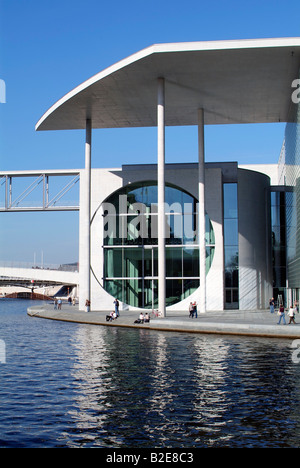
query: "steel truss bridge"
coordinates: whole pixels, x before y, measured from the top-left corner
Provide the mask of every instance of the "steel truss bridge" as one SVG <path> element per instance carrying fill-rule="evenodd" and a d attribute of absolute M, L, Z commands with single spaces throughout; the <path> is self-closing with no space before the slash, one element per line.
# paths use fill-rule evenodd
<path fill-rule="evenodd" d="M 80 170 L 48 170 L 46 171 L 22 171 L 0 172 L 0 212 L 40 211 L 74 211 L 79 210 L 79 190 L 75 191 L 75 185 L 79 186 L 80 176 Z M 74 200 L 66 200 L 66 193 L 73 195 Z"/>
<path fill-rule="evenodd" d="M 79 196 L 80 170 L 48 170 L 44 171 L 22 171 L 0 172 L 0 212 L 50 211 L 79 211 Z M 79 272 L 65 271 L 61 271 L 53 269 L 23 268 L 18 268 L 2 267 L 0 264 L 0 286 L 10 285 L 27 287 L 31 289 L 39 286 L 64 284 L 73 285 L 79 285 Z"/>

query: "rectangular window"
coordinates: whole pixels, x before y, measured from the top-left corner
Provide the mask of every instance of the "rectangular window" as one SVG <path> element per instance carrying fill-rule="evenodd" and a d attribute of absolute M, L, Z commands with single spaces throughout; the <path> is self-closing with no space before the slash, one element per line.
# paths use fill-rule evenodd
<path fill-rule="evenodd" d="M 184 248 L 183 251 L 183 271 L 184 269 L 183 276 L 186 277 L 199 277 L 199 249 L 197 248 Z"/>
<path fill-rule="evenodd" d="M 168 280 L 167 278 L 166 283 L 166 305 L 169 306 L 178 302 L 182 300 L 183 298 L 183 280 L 181 279 L 174 279 Z"/>
<path fill-rule="evenodd" d="M 287 261 L 286 256 L 286 250 L 287 236 L 289 231 L 287 226 L 288 220 L 287 213 L 289 208 L 286 205 L 286 197 L 288 198 L 289 193 L 286 193 L 284 187 L 283 191 L 275 191 L 271 192 L 271 218 L 272 240 L 272 256 L 273 278 L 273 296 L 277 299 L 280 295 L 286 304 L 286 281 L 287 277 L 286 272 L 286 265 Z"/>
<path fill-rule="evenodd" d="M 227 183 L 223 185 L 224 189 L 224 219 L 237 219 L 238 217 L 237 202 L 237 184 L 235 183 Z"/>
<path fill-rule="evenodd" d="M 142 277 L 143 272 L 142 265 L 142 258 L 143 250 L 138 248 L 124 248 L 123 250 L 124 254 L 123 267 L 123 277 L 128 278 L 137 278 Z"/>
<path fill-rule="evenodd" d="M 121 248 L 117 248 L 111 249 L 107 248 L 106 250 L 105 248 L 105 257 L 104 255 L 105 263 L 105 277 L 108 278 L 120 278 L 123 276 L 122 271 L 122 263 L 123 265 L 122 257 L 122 253 L 123 249 Z"/>
<path fill-rule="evenodd" d="M 231 219 L 224 219 L 224 237 L 227 245 L 237 246 L 238 244 L 238 222 L 237 218 L 233 219 L 229 218 Z"/>
<path fill-rule="evenodd" d="M 237 187 L 237 183 L 227 183 L 223 185 L 224 215 L 224 252 L 225 274 L 225 309 L 239 309 L 238 272 L 239 265 L 238 232 L 238 210 Z"/>
<path fill-rule="evenodd" d="M 175 248 L 166 248 L 166 271 L 167 277 L 181 277 L 183 276 L 182 269 L 182 248 L 177 248 L 173 247 Z"/>

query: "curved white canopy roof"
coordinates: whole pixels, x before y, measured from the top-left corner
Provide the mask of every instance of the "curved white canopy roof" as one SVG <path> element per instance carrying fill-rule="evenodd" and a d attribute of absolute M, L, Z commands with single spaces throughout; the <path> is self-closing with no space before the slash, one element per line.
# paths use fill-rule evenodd
<path fill-rule="evenodd" d="M 164 77 L 166 82 L 166 126 L 197 125 L 197 111 L 201 106 L 205 111 L 205 124 L 260 123 L 287 121 L 291 105 L 292 81 L 299 77 L 300 57 L 300 38 L 279 38 L 230 41 L 176 43 L 153 45 L 115 64 L 89 79 L 64 96 L 43 115 L 36 126 L 36 130 L 81 129 L 85 128 L 87 118 L 92 119 L 92 128 L 111 128 L 157 126 L 157 78 Z"/>

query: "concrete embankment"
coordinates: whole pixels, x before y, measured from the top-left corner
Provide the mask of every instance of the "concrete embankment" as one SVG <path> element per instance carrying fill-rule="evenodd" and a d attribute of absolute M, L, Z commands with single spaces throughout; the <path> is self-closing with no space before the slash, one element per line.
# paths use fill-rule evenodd
<path fill-rule="evenodd" d="M 300 337 L 300 313 L 296 318 L 296 324 L 288 324 L 289 319 L 286 315 L 286 325 L 278 324 L 278 317 L 276 313 L 272 314 L 268 311 L 231 311 L 209 312 L 205 314 L 198 314 L 197 318 L 192 319 L 183 311 L 175 311 L 169 312 L 165 318 L 158 318 L 151 316 L 150 310 L 150 323 L 138 324 L 134 323 L 139 316 L 139 311 L 120 311 L 120 317 L 116 320 L 109 322 L 106 321 L 107 312 L 103 311 L 93 311 L 89 312 L 79 311 L 77 306 L 73 306 L 63 303 L 61 310 L 55 310 L 53 304 L 46 303 L 28 308 L 28 316 L 84 324 L 131 328 L 190 333 L 214 334 L 248 336 L 295 339 Z"/>

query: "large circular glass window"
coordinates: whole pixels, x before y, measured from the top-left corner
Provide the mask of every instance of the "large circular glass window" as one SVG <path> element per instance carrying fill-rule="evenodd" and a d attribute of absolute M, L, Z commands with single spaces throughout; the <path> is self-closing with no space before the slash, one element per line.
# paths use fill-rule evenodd
<path fill-rule="evenodd" d="M 132 306 L 151 309 L 158 307 L 158 262 L 157 219 L 157 183 L 152 181 L 131 184 L 119 190 L 109 197 L 102 206 L 104 219 L 104 287 L 107 292 L 120 301 Z M 185 191 L 173 185 L 167 184 L 165 190 L 166 236 L 166 305 L 169 306 L 179 302 L 191 295 L 200 286 L 199 265 L 199 249 L 197 227 L 197 200 Z M 213 228 L 208 216 L 206 216 L 206 271 L 208 272 L 213 259 L 215 243 Z"/>

